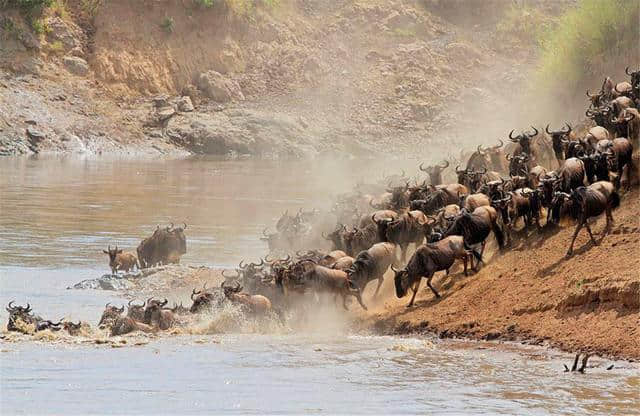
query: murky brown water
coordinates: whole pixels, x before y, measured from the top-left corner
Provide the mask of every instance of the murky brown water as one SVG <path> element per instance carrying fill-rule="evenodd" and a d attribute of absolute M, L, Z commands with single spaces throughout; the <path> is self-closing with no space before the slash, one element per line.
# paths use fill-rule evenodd
<path fill-rule="evenodd" d="M 612 372 L 604 369 L 611 362 L 595 359 L 585 375 L 562 373 L 562 364 L 573 360 L 567 355 L 532 348 L 502 347 L 434 340 L 355 336 L 339 329 L 298 333 L 283 331 L 273 334 L 182 335 L 154 340 L 143 346 L 114 349 L 108 346 L 39 342 L 1 342 L 0 414 L 145 414 L 248 413 L 415 414 L 419 413 L 584 414 L 638 414 L 638 369 L 620 362 Z M 207 159 L 160 161 L 52 159 L 0 159 L 0 303 L 30 301 L 37 311 L 53 317 L 66 315 L 96 323 L 106 300 L 120 300 L 115 292 L 65 290 L 72 283 L 107 271 L 106 256 L 100 251 L 109 244 L 132 248 L 159 223 L 187 221 L 188 253 L 183 259 L 186 264 L 232 265 L 242 258 L 263 254 L 266 248 L 256 237 L 284 211 L 326 205 L 331 195 L 345 190 L 355 181 L 368 175 L 381 176 L 383 163 L 313 162 L 226 161 Z M 0 319 L 5 325 L 6 313 L 2 307 Z"/>

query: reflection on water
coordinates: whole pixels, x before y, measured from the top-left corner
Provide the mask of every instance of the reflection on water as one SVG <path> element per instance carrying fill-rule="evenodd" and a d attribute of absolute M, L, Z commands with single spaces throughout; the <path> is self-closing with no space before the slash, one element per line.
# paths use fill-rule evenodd
<path fill-rule="evenodd" d="M 85 265 L 107 264 L 106 256 L 101 252 L 110 244 L 133 250 L 141 240 L 152 232 L 157 224 L 166 225 L 170 222 L 187 222 L 188 253 L 183 260 L 188 263 L 228 265 L 235 264 L 243 258 L 265 254 L 266 246 L 259 238 L 264 227 L 271 227 L 284 210 L 329 206 L 330 196 L 348 189 L 369 171 L 381 178 L 381 171 L 371 164 L 355 166 L 348 162 L 232 161 L 209 159 L 163 160 L 85 160 L 52 158 L 41 160 L 18 158 L 1 160 L 0 168 L 0 263 L 4 265 L 59 266 L 64 264 Z"/>
<path fill-rule="evenodd" d="M 538 350 L 515 351 L 483 349 L 478 345 L 431 340 L 349 336 L 336 329 L 332 332 L 283 335 L 213 335 L 167 337 L 143 346 L 116 349 L 100 346 L 2 341 L 0 352 L 0 414 L 174 414 L 216 413 L 353 414 L 495 413 L 510 414 L 637 414 L 639 380 L 636 368 L 605 371 L 602 360 L 584 375 L 562 373 L 562 364 L 572 359 Z M 164 161 L 33 159 L 0 159 L 0 303 L 30 301 L 38 312 L 56 320 L 64 316 L 96 323 L 106 302 L 119 300 L 114 292 L 65 290 L 68 285 L 108 270 L 106 257 L 101 251 L 109 244 L 131 249 L 158 224 L 187 221 L 188 253 L 183 259 L 188 264 L 235 264 L 242 258 L 264 254 L 266 248 L 256 237 L 286 209 L 326 207 L 332 195 L 345 190 L 361 177 L 382 177 L 382 164 L 354 165 L 350 162 L 278 162 L 199 159 Z M 2 307 L 0 318 L 4 327 L 7 315 Z"/>

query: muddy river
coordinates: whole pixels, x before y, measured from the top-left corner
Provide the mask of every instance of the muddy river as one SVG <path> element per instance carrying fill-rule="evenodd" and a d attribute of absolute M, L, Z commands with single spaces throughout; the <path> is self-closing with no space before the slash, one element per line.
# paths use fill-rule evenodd
<path fill-rule="evenodd" d="M 636 367 L 617 361 L 613 370 L 607 371 L 610 360 L 592 359 L 586 375 L 562 373 L 562 365 L 573 360 L 569 355 L 539 348 L 411 338 L 363 336 L 326 324 L 322 329 L 253 334 L 180 335 L 147 340 L 138 346 L 124 345 L 122 349 L 107 345 L 21 340 L 2 340 L 0 356 L 0 414 L 265 414 L 355 414 L 493 413 L 508 414 L 638 414 L 640 381 Z M 258 238 L 264 227 L 271 226 L 284 210 L 329 206 L 331 196 L 348 189 L 355 181 L 369 176 L 380 177 L 387 163 L 248 161 L 231 161 L 208 159 L 168 160 L 139 160 L 56 158 L 0 158 L 0 304 L 16 299 L 18 303 L 30 302 L 38 312 L 54 318 L 67 316 L 96 324 L 106 301 L 123 301 L 116 292 L 66 289 L 70 284 L 108 272 L 106 255 L 101 252 L 109 244 L 131 249 L 158 224 L 187 222 L 188 252 L 182 262 L 195 265 L 227 266 L 265 253 L 266 247 Z M 0 319 L 4 331 L 8 314 L 2 307 Z"/>

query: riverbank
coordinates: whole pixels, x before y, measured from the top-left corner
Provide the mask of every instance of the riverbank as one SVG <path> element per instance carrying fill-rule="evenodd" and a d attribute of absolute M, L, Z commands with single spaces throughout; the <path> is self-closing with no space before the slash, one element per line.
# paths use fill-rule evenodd
<path fill-rule="evenodd" d="M 389 298 L 371 314 L 364 315 L 357 322 L 357 327 L 370 329 L 379 334 L 416 334 L 431 332 L 443 338 L 459 337 L 480 340 L 523 341 L 530 344 L 545 345 L 571 352 L 586 352 L 634 361 L 640 359 L 639 327 L 640 307 L 640 257 L 637 252 L 640 245 L 640 202 L 638 189 L 624 196 L 622 204 L 614 213 L 615 224 L 612 233 L 602 240 L 596 235 L 600 245 L 593 247 L 585 230 L 581 232 L 576 240 L 574 256 L 569 259 L 564 257 L 575 226 L 566 226 L 554 232 L 527 239 L 527 242 L 494 258 L 476 274 L 466 277 L 461 273 L 456 273 L 448 280 L 440 276 L 433 280 L 442 297 L 436 300 L 423 282 L 413 308 L 406 308 L 409 297 L 399 300 Z M 595 234 L 603 229 L 605 221 L 602 217 L 592 227 Z"/>

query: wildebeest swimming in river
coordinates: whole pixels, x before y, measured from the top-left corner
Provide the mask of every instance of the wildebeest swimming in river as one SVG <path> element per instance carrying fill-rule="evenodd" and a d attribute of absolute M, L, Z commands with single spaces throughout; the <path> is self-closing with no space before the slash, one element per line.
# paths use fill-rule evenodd
<path fill-rule="evenodd" d="M 158 226 L 152 235 L 141 242 L 137 249 L 139 263 L 141 268 L 144 268 L 171 263 L 178 264 L 181 256 L 186 253 L 186 239 L 184 231 L 188 226 L 174 228 L 172 223 L 169 227 L 161 228 Z"/>

